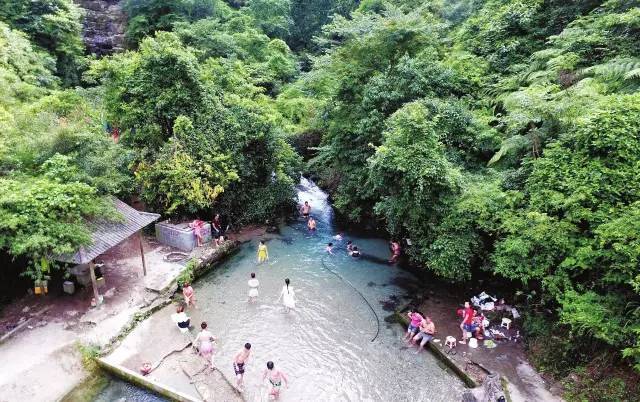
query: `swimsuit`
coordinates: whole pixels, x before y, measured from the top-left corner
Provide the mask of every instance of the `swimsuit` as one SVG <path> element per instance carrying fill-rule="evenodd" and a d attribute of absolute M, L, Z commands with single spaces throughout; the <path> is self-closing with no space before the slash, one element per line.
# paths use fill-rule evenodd
<path fill-rule="evenodd" d="M 209 354 L 213 353 L 213 344 L 209 341 L 202 341 L 200 345 L 199 350 L 200 354 L 204 356 Z"/>
<path fill-rule="evenodd" d="M 179 322 L 177 324 L 180 329 L 181 328 L 188 328 L 190 324 L 190 320 L 185 320 L 187 321 Z"/>
<path fill-rule="evenodd" d="M 234 362 L 233 365 L 234 371 L 236 375 L 240 375 L 244 374 L 245 370 L 244 367 L 245 363 L 240 363 Z"/>
<path fill-rule="evenodd" d="M 270 378 L 269 377 L 269 381 L 273 387 L 273 388 L 277 388 L 276 389 L 280 387 L 282 383 L 281 380 L 279 380 L 276 382 Z"/>

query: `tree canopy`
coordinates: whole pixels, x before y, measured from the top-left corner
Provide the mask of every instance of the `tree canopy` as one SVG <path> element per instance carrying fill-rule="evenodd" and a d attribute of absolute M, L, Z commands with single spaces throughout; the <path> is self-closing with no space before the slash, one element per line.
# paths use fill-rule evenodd
<path fill-rule="evenodd" d="M 330 193 L 340 220 L 411 241 L 405 251 L 410 263 L 445 281 L 462 284 L 481 279 L 510 285 L 514 300 L 526 311 L 524 323 L 532 356 L 539 368 L 561 377 L 578 372 L 578 386 L 568 387 L 566 397 L 575 400 L 594 399 L 592 393 L 605 393 L 610 400 L 628 400 L 634 392 L 612 379 L 589 379 L 588 368 L 615 359 L 640 372 L 640 104 L 640 2 L 633 0 L 475 0 L 429 1 L 407 0 L 125 0 L 127 51 L 97 59 L 83 56 L 81 11 L 71 0 L 13 0 L 0 3 L 0 188 L 0 249 L 33 262 L 24 270 L 37 278 L 43 257 L 69 251 L 89 240 L 86 222 L 91 218 L 112 216 L 106 196 L 139 196 L 148 208 L 168 216 L 209 218 L 216 210 L 239 224 L 263 222 L 294 208 L 294 186 L 301 171 L 311 174 Z"/>

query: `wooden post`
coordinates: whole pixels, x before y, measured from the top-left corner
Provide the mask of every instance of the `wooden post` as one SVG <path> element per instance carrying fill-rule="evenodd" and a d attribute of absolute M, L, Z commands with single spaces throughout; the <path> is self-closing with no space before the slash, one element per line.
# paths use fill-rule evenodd
<path fill-rule="evenodd" d="M 98 290 L 97 281 L 95 273 L 95 269 L 94 262 L 92 261 L 90 262 L 89 263 L 90 274 L 94 295 L 94 296 L 96 303 L 96 307 L 100 305 L 100 295 Z"/>
<path fill-rule="evenodd" d="M 142 236 L 141 231 L 138 231 L 139 244 L 141 257 L 142 263 L 143 272 L 143 276 L 146 276 L 146 264 L 145 260 L 143 244 L 143 240 Z"/>

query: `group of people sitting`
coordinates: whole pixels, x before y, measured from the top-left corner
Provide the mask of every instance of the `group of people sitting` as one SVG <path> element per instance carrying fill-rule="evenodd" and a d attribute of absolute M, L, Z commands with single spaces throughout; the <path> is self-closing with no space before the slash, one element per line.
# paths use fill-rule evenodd
<path fill-rule="evenodd" d="M 410 320 L 405 337 L 404 339 L 412 345 L 418 345 L 416 352 L 417 353 L 424 349 L 425 345 L 434 338 L 436 332 L 435 325 L 431 319 L 431 318 L 416 310 L 413 309 L 408 312 L 408 316 Z"/>

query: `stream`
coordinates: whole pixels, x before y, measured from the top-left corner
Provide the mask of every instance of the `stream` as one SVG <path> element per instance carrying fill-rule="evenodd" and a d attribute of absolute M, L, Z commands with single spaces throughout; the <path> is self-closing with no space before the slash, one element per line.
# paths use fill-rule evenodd
<path fill-rule="evenodd" d="M 309 232 L 302 218 L 281 228 L 280 236 L 267 242 L 270 260 L 260 265 L 256 263 L 257 241 L 243 246 L 239 252 L 220 267 L 197 281 L 194 286 L 201 315 L 208 318 L 209 330 L 219 338 L 214 362 L 229 379 L 233 379 L 232 358 L 247 341 L 253 344 L 245 375 L 245 396 L 248 401 L 266 401 L 266 386 L 260 381 L 269 359 L 290 378 L 290 387 L 282 390 L 281 401 L 445 401 L 460 400 L 465 386 L 456 376 L 446 371 L 433 355 L 427 352 L 418 355 L 402 341 L 404 331 L 399 325 L 386 323 L 383 318 L 393 313 L 394 308 L 406 301 L 418 283 L 410 273 L 385 263 L 390 254 L 385 240 L 373 238 L 361 238 L 345 234 L 342 241 L 334 240 L 333 212 L 326 195 L 313 183 L 303 178 L 298 187 L 299 202 L 309 201 L 318 226 L 316 233 Z M 285 279 L 289 277 L 298 301 L 295 310 L 287 314 L 277 300 Z M 253 271 L 260 282 L 258 303 L 247 303 L 248 288 L 247 281 Z M 358 259 L 348 256 L 345 247 L 348 238 L 363 252 L 363 258 Z M 114 399 L 139 400 L 118 392 L 109 395 Z M 324 250 L 329 241 L 334 243 L 334 254 L 330 255 Z"/>

